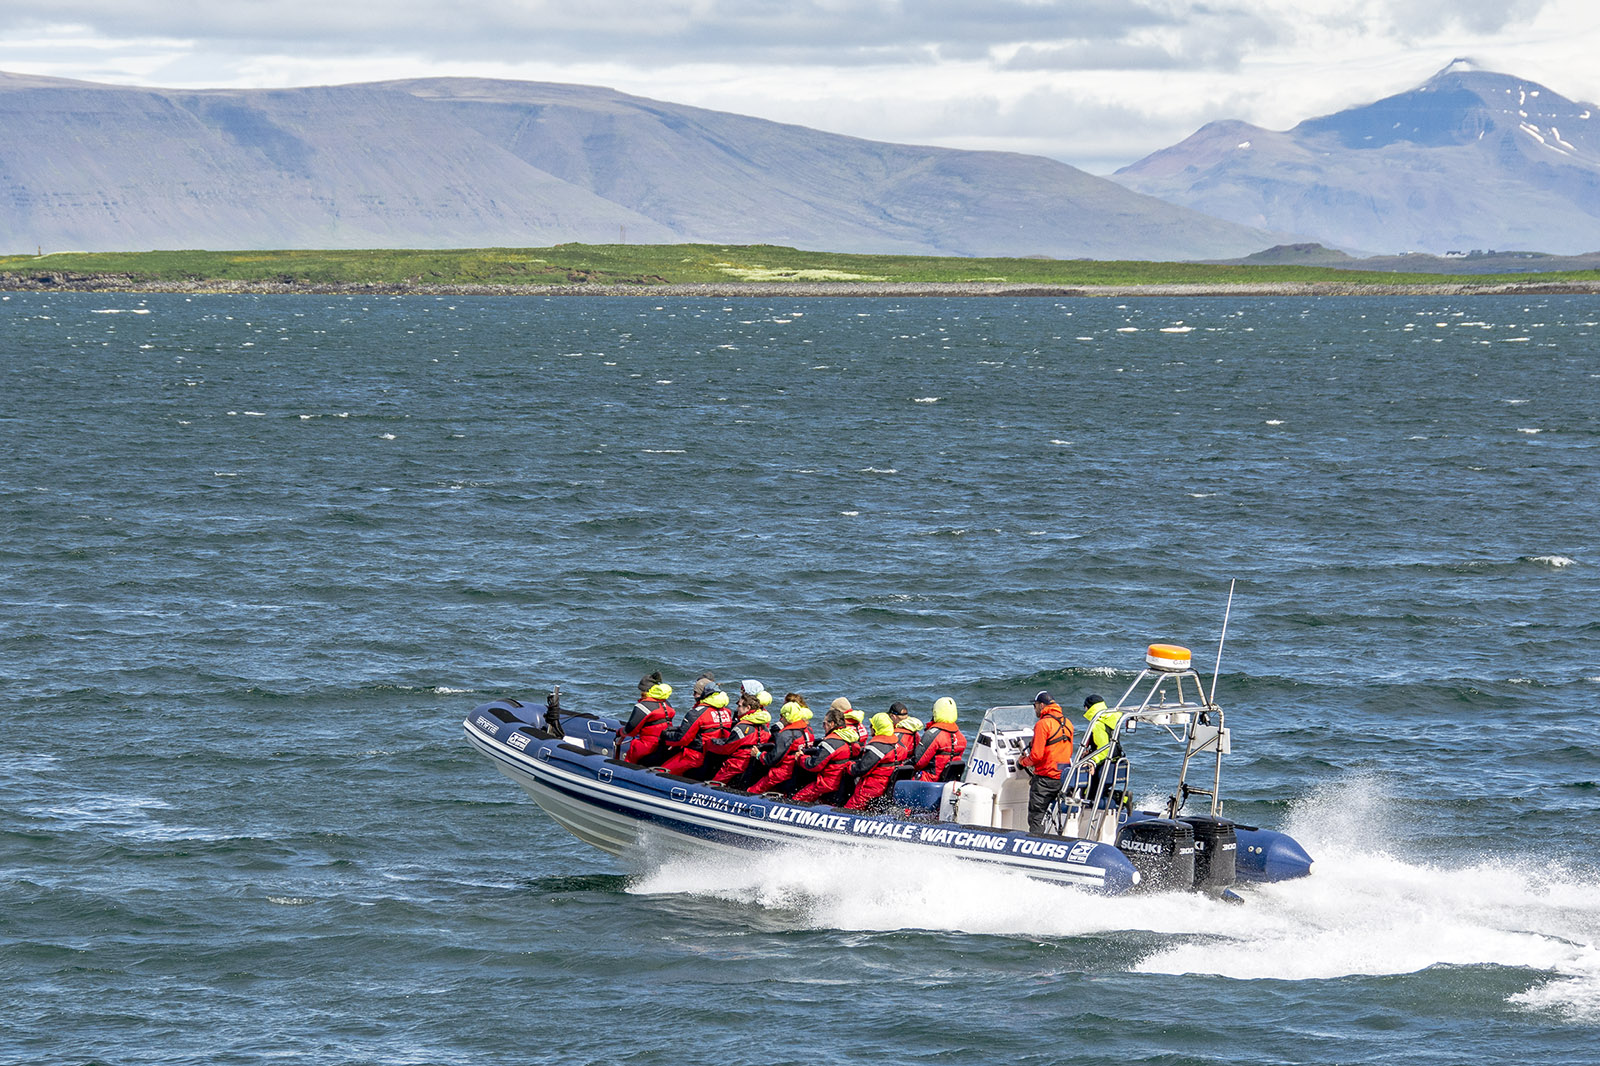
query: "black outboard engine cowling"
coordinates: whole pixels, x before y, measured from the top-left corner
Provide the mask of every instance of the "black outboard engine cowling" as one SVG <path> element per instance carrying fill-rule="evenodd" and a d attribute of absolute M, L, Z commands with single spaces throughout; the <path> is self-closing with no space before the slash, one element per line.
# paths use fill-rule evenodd
<path fill-rule="evenodd" d="M 1188 890 L 1194 886 L 1196 857 L 1194 829 L 1184 822 L 1160 817 L 1126 823 L 1117 834 L 1117 847 L 1126 854 L 1140 875 L 1139 889 L 1155 891 Z"/>
<path fill-rule="evenodd" d="M 1184 817 L 1180 820 L 1192 826 L 1195 836 L 1195 890 L 1218 894 L 1229 888 L 1236 882 L 1237 838 L 1232 822 L 1212 815 Z"/>

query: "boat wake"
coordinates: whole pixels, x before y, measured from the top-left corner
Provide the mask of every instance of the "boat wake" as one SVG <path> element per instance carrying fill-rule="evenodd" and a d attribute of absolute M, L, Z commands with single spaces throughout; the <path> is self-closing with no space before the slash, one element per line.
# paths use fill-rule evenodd
<path fill-rule="evenodd" d="M 1358 777 L 1325 787 L 1296 804 L 1288 829 L 1318 858 L 1311 878 L 1245 888 L 1246 905 L 1238 906 L 1187 893 L 1102 897 L 914 849 L 797 848 L 732 856 L 725 865 L 670 858 L 652 866 L 629 885 L 634 894 L 686 894 L 761 907 L 805 927 L 870 931 L 918 929 L 1035 938 L 1068 938 L 1128 933 L 1153 934 L 1159 945 L 1132 958 L 1130 972 L 1168 975 L 1205 974 L 1240 980 L 1308 981 L 1415 973 L 1434 967 L 1494 967 L 1530 970 L 1530 985 L 1507 999 L 1514 1006 L 1584 1023 L 1600 1022 L 1600 887 L 1594 871 L 1565 867 L 1536 855 L 1474 856 L 1456 865 L 1408 860 L 1385 825 L 1384 812 L 1396 809 L 1377 778 Z"/>

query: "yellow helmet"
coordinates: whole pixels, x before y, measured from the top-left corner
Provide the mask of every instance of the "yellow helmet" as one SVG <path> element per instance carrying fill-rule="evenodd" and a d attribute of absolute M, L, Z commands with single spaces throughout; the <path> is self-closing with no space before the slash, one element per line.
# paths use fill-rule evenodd
<path fill-rule="evenodd" d="M 673 691 L 670 685 L 663 683 L 657 683 L 648 690 L 647 696 L 652 699 L 661 700 L 665 700 L 669 699 Z"/>
<path fill-rule="evenodd" d="M 813 716 L 812 711 L 804 705 L 794 702 L 788 702 L 781 707 L 780 714 L 784 722 L 791 724 L 810 720 Z"/>
<path fill-rule="evenodd" d="M 707 705 L 719 709 L 728 707 L 728 697 L 726 693 L 720 689 L 712 692 L 704 697 L 703 702 Z"/>
<path fill-rule="evenodd" d="M 942 697 L 936 701 L 933 707 L 933 721 L 937 723 L 953 723 L 957 721 L 958 710 L 955 701 L 949 697 Z"/>
<path fill-rule="evenodd" d="M 885 713 L 879 713 L 872 716 L 870 723 L 873 736 L 887 736 L 893 733 L 894 727 L 889 715 Z"/>

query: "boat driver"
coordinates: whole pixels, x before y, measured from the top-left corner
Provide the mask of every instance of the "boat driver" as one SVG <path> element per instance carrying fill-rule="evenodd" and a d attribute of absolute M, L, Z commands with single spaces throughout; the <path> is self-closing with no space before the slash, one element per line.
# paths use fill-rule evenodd
<path fill-rule="evenodd" d="M 1039 691 L 1032 702 L 1037 716 L 1029 752 L 1018 760 L 1018 766 L 1030 772 L 1028 812 L 1029 833 L 1038 834 L 1044 832 L 1046 812 L 1059 795 L 1062 787 L 1062 766 L 1070 764 L 1072 759 L 1074 728 L 1059 705 L 1047 691 Z"/>

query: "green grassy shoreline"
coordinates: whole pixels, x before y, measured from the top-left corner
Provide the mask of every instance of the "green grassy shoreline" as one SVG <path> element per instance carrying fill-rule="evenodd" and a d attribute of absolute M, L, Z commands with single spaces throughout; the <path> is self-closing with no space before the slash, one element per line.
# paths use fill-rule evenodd
<path fill-rule="evenodd" d="M 1167 286 L 1237 288 L 1272 286 L 1379 287 L 1403 291 L 1414 286 L 1468 287 L 1557 285 L 1585 289 L 1600 283 L 1598 270 L 1482 275 L 1402 273 L 1285 265 L 1223 265 L 1195 263 L 865 255 L 806 251 L 776 246 L 563 244 L 552 248 L 428 250 L 155 251 L 131 253 L 74 253 L 0 257 L 0 288 L 202 288 L 215 282 L 231 288 L 368 287 L 399 291 L 469 287 L 546 288 L 709 286 L 715 288 L 803 286 L 807 289 L 958 285 L 1055 288 Z"/>

